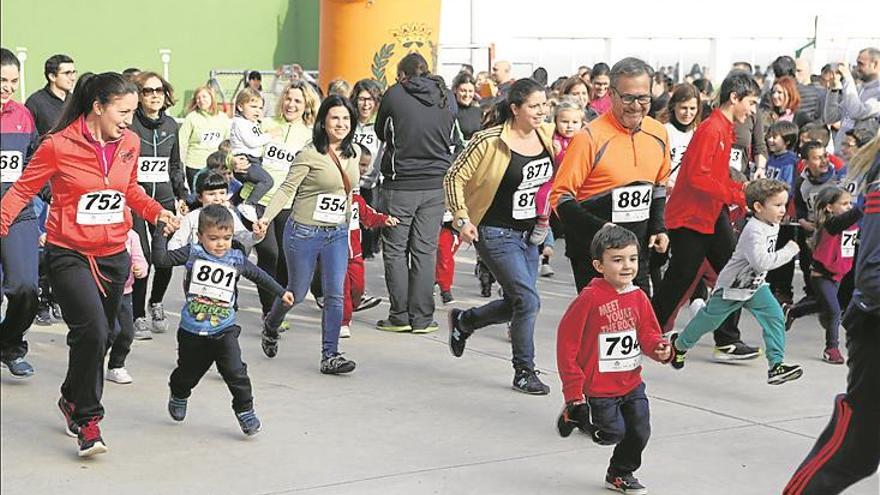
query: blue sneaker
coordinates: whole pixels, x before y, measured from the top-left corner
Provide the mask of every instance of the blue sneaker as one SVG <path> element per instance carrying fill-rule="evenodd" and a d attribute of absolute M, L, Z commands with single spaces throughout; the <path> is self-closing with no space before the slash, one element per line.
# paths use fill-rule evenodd
<path fill-rule="evenodd" d="M 256 415 L 253 409 L 236 414 L 239 425 L 243 433 L 249 436 L 252 436 L 259 432 L 261 428 L 261 423 L 259 419 Z"/>
<path fill-rule="evenodd" d="M 13 377 L 23 379 L 31 377 L 34 373 L 34 368 L 22 357 L 18 357 L 13 359 L 1 359 L 2 366 L 8 368 Z"/>

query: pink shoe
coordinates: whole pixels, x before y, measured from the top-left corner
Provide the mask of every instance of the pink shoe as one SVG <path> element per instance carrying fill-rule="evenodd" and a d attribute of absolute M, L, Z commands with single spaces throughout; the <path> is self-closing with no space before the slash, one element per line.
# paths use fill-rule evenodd
<path fill-rule="evenodd" d="M 833 364 L 844 364 L 845 360 L 838 348 L 827 348 L 823 353 L 823 361 Z"/>

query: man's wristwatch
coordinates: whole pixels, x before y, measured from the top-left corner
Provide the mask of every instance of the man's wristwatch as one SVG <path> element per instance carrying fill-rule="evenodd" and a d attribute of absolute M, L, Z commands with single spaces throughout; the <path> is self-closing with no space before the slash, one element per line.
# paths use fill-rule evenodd
<path fill-rule="evenodd" d="M 455 222 L 455 224 L 456 228 L 460 230 L 462 228 L 467 224 L 469 223 L 469 219 L 467 218 L 458 218 Z"/>

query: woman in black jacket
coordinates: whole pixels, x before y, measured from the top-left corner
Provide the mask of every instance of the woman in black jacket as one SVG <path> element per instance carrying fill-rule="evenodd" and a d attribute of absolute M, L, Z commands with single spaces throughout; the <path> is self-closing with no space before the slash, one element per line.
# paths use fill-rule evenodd
<path fill-rule="evenodd" d="M 135 80 L 139 93 L 139 105 L 130 128 L 140 137 L 140 156 L 138 160 L 138 181 L 148 194 L 168 209 L 186 214 L 186 199 L 185 179 L 178 149 L 178 123 L 164 111 L 174 104 L 173 87 L 163 78 L 154 72 L 143 72 Z M 135 339 L 150 339 L 152 332 L 160 333 L 166 331 L 167 327 L 162 300 L 171 278 L 171 268 L 156 268 L 153 274 L 153 282 L 149 303 L 152 324 L 148 325 L 145 311 L 148 277 L 135 279 L 132 296 L 133 313 L 135 320 Z M 147 228 L 153 229 L 142 218 L 135 216 L 133 229 L 138 233 L 145 255 L 149 262 L 150 256 Z"/>

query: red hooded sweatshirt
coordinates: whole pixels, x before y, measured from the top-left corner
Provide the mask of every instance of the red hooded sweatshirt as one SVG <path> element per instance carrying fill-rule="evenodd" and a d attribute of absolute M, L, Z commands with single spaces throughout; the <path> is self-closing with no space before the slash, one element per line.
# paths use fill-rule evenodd
<path fill-rule="evenodd" d="M 18 213 L 48 180 L 52 190 L 52 199 L 46 224 L 47 243 L 76 251 L 91 258 L 109 256 L 125 251 L 129 231 L 132 227 L 131 210 L 153 224 L 164 207 L 147 195 L 137 183 L 136 166 L 139 153 L 139 137 L 127 129 L 120 139 L 102 146 L 85 135 L 88 131 L 82 116 L 60 132 L 48 135 L 35 152 L 23 174 L 3 197 L 0 206 L 0 236 L 5 236 Z"/>
<path fill-rule="evenodd" d="M 594 278 L 571 304 L 560 321 L 557 337 L 557 363 L 566 402 L 588 397 L 618 397 L 626 395 L 642 383 L 640 371 L 642 351 L 651 358 L 659 344 L 668 342 L 662 338 L 660 328 L 648 297 L 642 290 L 634 286 L 620 293 L 608 282 L 602 278 Z"/>

